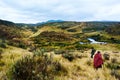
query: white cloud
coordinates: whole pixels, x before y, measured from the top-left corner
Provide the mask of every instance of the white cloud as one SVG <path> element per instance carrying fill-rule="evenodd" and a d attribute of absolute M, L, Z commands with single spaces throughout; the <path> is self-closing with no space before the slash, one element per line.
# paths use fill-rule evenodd
<path fill-rule="evenodd" d="M 108 6 L 105 7 L 102 7 L 98 10 L 94 16 L 94 18 L 92 19 L 105 20 L 115 20 L 120 21 L 120 5 L 118 4 L 114 5 Z"/>
<path fill-rule="evenodd" d="M 24 22 L 31 23 L 35 22 L 44 21 L 51 19 L 55 19 L 72 20 L 80 21 L 91 20 L 113 20 L 120 21 L 120 1 L 118 0 L 0 0 L 0 18 L 16 22 Z"/>

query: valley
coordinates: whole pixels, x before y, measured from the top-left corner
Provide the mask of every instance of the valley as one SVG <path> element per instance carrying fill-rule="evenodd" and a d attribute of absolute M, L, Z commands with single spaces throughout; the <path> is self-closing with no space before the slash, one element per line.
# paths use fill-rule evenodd
<path fill-rule="evenodd" d="M 29 24 L 15 23 L 8 21 L 0 20 L 0 80 L 64 80 L 115 80 L 119 80 L 120 78 L 120 22 L 85 22 L 65 21 L 58 21 L 48 22 L 40 24 Z M 102 68 L 98 70 L 95 70 L 93 66 L 93 58 L 90 58 L 90 55 L 91 49 L 93 46 L 97 51 L 101 51 L 103 59 L 104 59 L 104 63 Z M 108 44 L 91 44 L 91 41 L 87 38 L 90 38 L 98 42 L 104 42 Z M 104 54 L 108 54 L 110 57 L 108 61 L 104 55 Z M 86 44 L 80 44 L 80 42 L 84 43 Z"/>

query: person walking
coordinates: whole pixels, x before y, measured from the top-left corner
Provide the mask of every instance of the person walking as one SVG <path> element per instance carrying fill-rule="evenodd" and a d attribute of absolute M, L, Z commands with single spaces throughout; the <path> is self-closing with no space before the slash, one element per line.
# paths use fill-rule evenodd
<path fill-rule="evenodd" d="M 102 56 L 99 50 L 95 55 L 94 58 L 94 67 L 97 68 L 95 69 L 102 68 L 103 61 Z"/>
<path fill-rule="evenodd" d="M 95 55 L 96 49 L 95 51 L 94 47 L 92 47 L 91 56 L 92 59 L 93 57 L 94 53 Z"/>

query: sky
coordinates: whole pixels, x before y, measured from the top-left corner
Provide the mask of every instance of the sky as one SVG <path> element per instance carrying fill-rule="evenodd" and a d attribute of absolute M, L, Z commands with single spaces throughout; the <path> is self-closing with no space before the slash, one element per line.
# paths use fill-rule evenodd
<path fill-rule="evenodd" d="M 0 0 L 0 19 L 5 20 L 11 21 L 17 23 L 34 23 L 43 22 L 49 20 L 56 20 L 73 21 L 120 21 L 120 0 Z"/>

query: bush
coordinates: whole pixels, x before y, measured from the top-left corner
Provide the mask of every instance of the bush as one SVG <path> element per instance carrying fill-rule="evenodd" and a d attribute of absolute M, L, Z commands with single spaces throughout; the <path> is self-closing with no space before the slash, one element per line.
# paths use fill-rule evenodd
<path fill-rule="evenodd" d="M 44 50 L 45 49 L 39 50 L 41 49 L 37 49 L 33 52 L 34 54 L 34 56 L 43 56 Z"/>
<path fill-rule="evenodd" d="M 19 47 L 25 49 L 28 47 L 23 43 L 19 43 Z"/>
<path fill-rule="evenodd" d="M 117 59 L 116 58 L 112 58 L 111 61 L 113 63 L 117 63 Z"/>
<path fill-rule="evenodd" d="M 112 70 L 111 73 L 112 77 L 113 75 L 119 80 L 120 80 L 120 72 L 116 70 Z"/>
<path fill-rule="evenodd" d="M 78 30 L 72 29 L 70 29 L 66 31 L 70 32 L 76 32 Z"/>
<path fill-rule="evenodd" d="M 74 50 L 69 50 L 71 51 L 66 51 L 66 52 L 62 54 L 62 56 L 70 61 L 74 61 L 72 60 L 79 58 L 80 59 L 84 57 L 87 57 L 87 55 L 83 53 L 75 53 Z"/>
<path fill-rule="evenodd" d="M 62 50 L 55 50 L 55 52 L 54 50 L 55 54 L 63 54 L 67 52 L 68 51 Z"/>
<path fill-rule="evenodd" d="M 120 65 L 116 63 L 107 63 L 107 68 L 110 68 L 112 70 L 113 69 L 117 69 L 115 70 L 120 69 Z"/>
<path fill-rule="evenodd" d="M 0 58 L 1 60 L 2 56 L 3 51 L 0 47 Z"/>
<path fill-rule="evenodd" d="M 0 43 L 0 47 L 5 48 L 7 48 L 7 44 L 5 43 Z"/>
<path fill-rule="evenodd" d="M 78 50 L 80 50 L 91 49 L 92 47 L 92 46 L 88 44 L 78 44 L 74 47 Z"/>
<path fill-rule="evenodd" d="M 105 60 L 109 60 L 110 59 L 110 55 L 106 53 L 104 53 L 103 56 Z"/>
<path fill-rule="evenodd" d="M 71 53 L 66 53 L 68 54 L 63 54 L 62 56 L 70 61 L 72 61 L 77 57 L 75 55 Z"/>
<path fill-rule="evenodd" d="M 67 68 L 66 68 L 63 66 L 58 62 L 54 62 L 50 60 L 47 56 L 36 56 L 32 57 L 26 57 L 16 62 L 10 71 L 11 75 L 10 79 L 13 80 L 54 80 L 54 77 L 57 76 L 62 75 L 66 75 L 67 73 Z"/>

